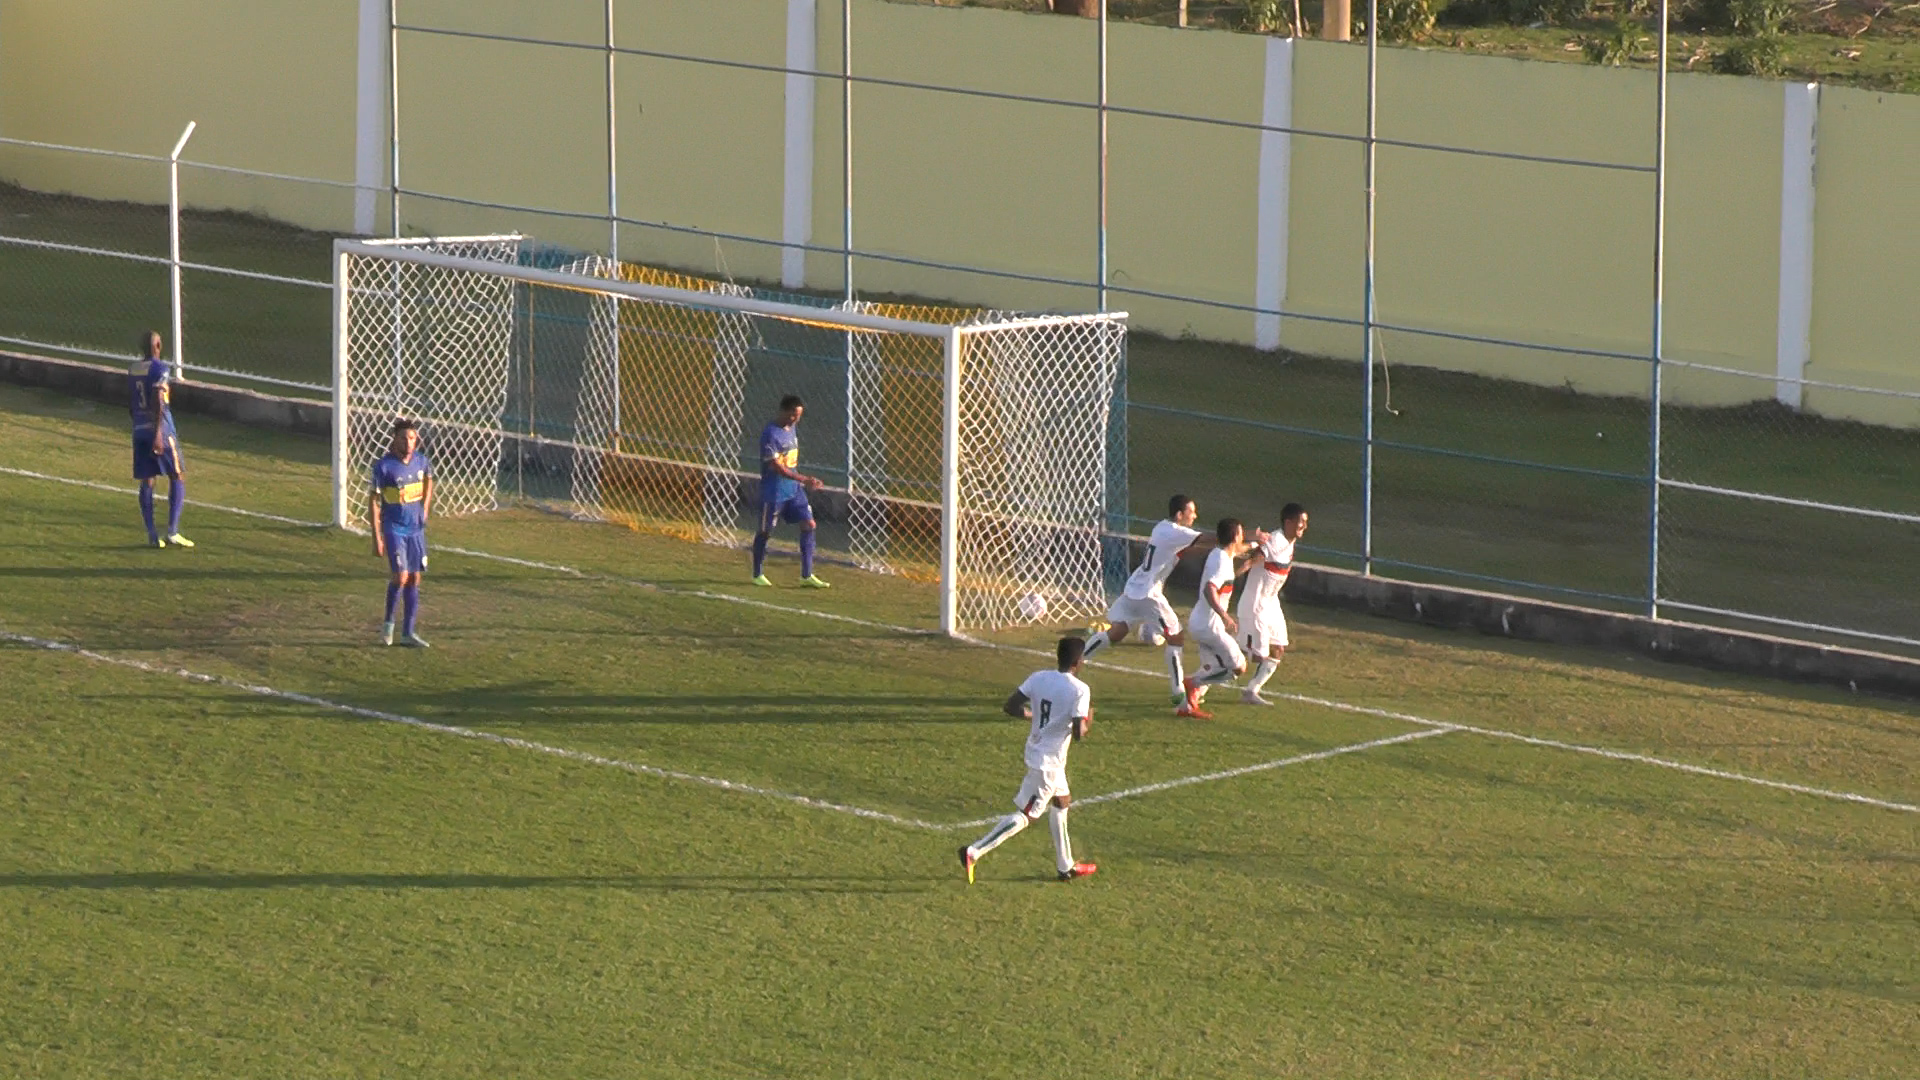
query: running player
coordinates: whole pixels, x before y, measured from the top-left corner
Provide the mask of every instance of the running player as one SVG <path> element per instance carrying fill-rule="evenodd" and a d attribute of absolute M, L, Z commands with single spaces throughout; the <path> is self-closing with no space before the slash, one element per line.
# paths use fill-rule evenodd
<path fill-rule="evenodd" d="M 1017 810 L 994 825 L 980 840 L 959 849 L 958 856 L 971 885 L 977 861 L 1047 812 L 1056 852 L 1058 880 L 1067 881 L 1096 873 L 1096 863 L 1074 861 L 1066 822 L 1071 799 L 1064 768 L 1070 744 L 1084 736 L 1091 721 L 1090 688 L 1076 676 L 1082 665 L 1085 642 L 1075 637 L 1062 638 L 1056 646 L 1057 670 L 1035 670 L 1006 701 L 1002 709 L 1010 716 L 1032 720 L 1024 754 L 1027 773 L 1014 801 Z"/>
<path fill-rule="evenodd" d="M 770 587 L 772 583 L 764 574 L 764 564 L 772 529 L 781 521 L 800 524 L 801 587 L 830 588 L 829 584 L 814 575 L 815 521 L 806 493 L 823 487 L 820 479 L 797 472 L 798 444 L 795 428 L 804 413 L 804 403 L 798 395 L 787 395 L 781 400 L 779 416 L 763 429 L 760 444 L 762 465 L 759 515 L 753 545 L 753 585 Z"/>
<path fill-rule="evenodd" d="M 1235 560 L 1252 546 L 1246 539 L 1241 521 L 1226 517 L 1217 523 L 1216 544 L 1203 569 L 1198 600 L 1189 617 L 1187 630 L 1192 636 L 1203 663 L 1198 673 L 1184 681 L 1184 698 L 1175 715 L 1208 720 L 1212 716 L 1200 707 L 1207 687 L 1230 680 L 1245 671 L 1246 659 L 1235 639 L 1239 626 L 1229 610 L 1235 580 L 1241 568 Z"/>
<path fill-rule="evenodd" d="M 397 599 L 404 599 L 403 641 L 406 645 L 424 648 L 429 644 L 416 633 L 420 577 L 427 567 L 428 557 L 424 529 L 431 510 L 434 488 L 432 469 L 428 456 L 421 450 L 418 423 L 398 418 L 392 426 L 389 451 L 373 468 L 370 510 L 375 555 L 388 559 L 392 576 L 387 590 L 382 642 L 390 647 L 395 639 L 394 613 Z"/>
<path fill-rule="evenodd" d="M 1184 700 L 1182 654 L 1184 639 L 1178 617 L 1164 594 L 1164 584 L 1182 555 L 1201 541 L 1202 533 L 1192 527 L 1198 508 L 1191 498 L 1178 493 L 1169 499 L 1168 517 L 1153 526 L 1144 559 L 1129 578 L 1122 595 L 1115 599 L 1106 616 L 1110 626 L 1092 635 L 1086 640 L 1085 655 L 1090 658 L 1101 649 L 1124 640 L 1133 626 L 1158 626 L 1165 643 L 1165 654 L 1173 701 Z"/>
<path fill-rule="evenodd" d="M 162 338 L 158 332 L 149 330 L 142 337 L 142 357 L 129 367 L 129 404 L 132 423 L 132 454 L 133 476 L 139 483 L 138 499 L 151 547 L 163 548 L 169 545 L 191 549 L 195 544 L 180 534 L 179 528 L 184 502 L 184 469 L 170 407 L 171 370 L 162 356 Z M 154 480 L 163 474 L 169 478 L 168 530 L 164 536 L 156 529 Z"/>
<path fill-rule="evenodd" d="M 1263 706 L 1272 705 L 1259 692 L 1275 673 L 1289 644 L 1287 625 L 1278 597 L 1289 576 L 1296 542 L 1307 530 L 1309 514 L 1300 503 L 1288 503 L 1283 509 L 1280 529 L 1260 545 L 1248 569 L 1244 588 L 1239 595 L 1237 613 L 1242 642 L 1250 659 L 1257 660 L 1258 666 L 1241 695 L 1241 703 Z"/>

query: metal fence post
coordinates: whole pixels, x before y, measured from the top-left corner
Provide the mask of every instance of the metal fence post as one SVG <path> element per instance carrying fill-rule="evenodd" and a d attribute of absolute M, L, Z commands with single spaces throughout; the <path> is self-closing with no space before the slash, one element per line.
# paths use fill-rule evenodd
<path fill-rule="evenodd" d="M 619 243 L 616 94 L 614 18 L 614 0 L 605 0 L 606 87 L 606 119 L 608 164 L 607 187 L 609 238 L 609 257 L 616 265 L 615 276 L 618 277 Z"/>
<path fill-rule="evenodd" d="M 1369 0 L 1367 24 L 1367 65 L 1365 163 L 1365 241 L 1362 350 L 1364 391 L 1361 533 L 1361 566 L 1363 575 L 1371 575 L 1373 558 L 1374 430 L 1374 392 L 1373 388 L 1375 301 L 1375 230 L 1378 96 L 1377 91 L 1377 40 L 1378 0 Z"/>
<path fill-rule="evenodd" d="M 1646 612 L 1648 618 L 1659 618 L 1659 542 L 1661 511 L 1662 402 L 1662 373 L 1664 338 L 1665 225 L 1668 100 L 1668 0 L 1661 0 L 1659 7 L 1659 35 L 1656 113 L 1655 205 L 1653 248 L 1653 297 L 1649 417 L 1648 542 Z"/>
<path fill-rule="evenodd" d="M 180 226 L 179 163 L 180 155 L 196 128 L 196 122 L 189 121 L 169 155 L 169 245 L 171 338 L 175 377 L 184 378 L 186 373 L 183 346 L 182 271 L 180 244 Z"/>

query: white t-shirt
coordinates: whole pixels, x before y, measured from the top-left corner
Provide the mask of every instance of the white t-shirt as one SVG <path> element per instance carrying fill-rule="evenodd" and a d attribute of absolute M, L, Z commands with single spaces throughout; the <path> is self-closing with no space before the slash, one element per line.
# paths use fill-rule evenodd
<path fill-rule="evenodd" d="M 1256 549 L 1257 556 L 1248 570 L 1244 589 L 1239 596 L 1236 618 L 1244 626 L 1250 628 L 1259 620 L 1262 611 L 1275 602 L 1289 575 L 1293 558 L 1294 544 L 1276 531 L 1270 534 L 1269 542 Z"/>
<path fill-rule="evenodd" d="M 1170 519 L 1160 521 L 1151 531 L 1147 555 L 1129 578 L 1125 590 L 1125 596 L 1135 599 L 1148 599 L 1161 593 L 1165 582 L 1178 560 L 1180 553 L 1193 544 L 1201 535 L 1199 530 L 1180 525 Z"/>
<path fill-rule="evenodd" d="M 1087 717 L 1090 711 L 1090 688 L 1074 675 L 1056 670 L 1042 670 L 1033 672 L 1018 688 L 1030 701 L 1031 729 L 1025 748 L 1025 763 L 1030 769 L 1063 770 L 1071 740 L 1075 719 Z"/>
<path fill-rule="evenodd" d="M 1199 596 L 1189 618 L 1189 630 L 1197 632 L 1220 632 L 1225 628 L 1218 615 L 1206 599 L 1206 589 L 1209 584 L 1216 587 L 1222 608 L 1231 610 L 1235 572 L 1234 557 L 1222 548 L 1215 548 L 1208 556 L 1202 574 Z"/>

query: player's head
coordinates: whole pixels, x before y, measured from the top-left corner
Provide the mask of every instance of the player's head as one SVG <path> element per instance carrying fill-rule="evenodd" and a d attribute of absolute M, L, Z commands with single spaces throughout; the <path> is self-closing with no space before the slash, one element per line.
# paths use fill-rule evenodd
<path fill-rule="evenodd" d="M 161 358 L 163 351 L 163 340 L 161 335 L 158 331 L 149 329 L 143 332 L 140 337 L 140 346 L 143 357 L 150 360 Z"/>
<path fill-rule="evenodd" d="M 1056 646 L 1057 669 L 1064 672 L 1075 672 L 1081 667 L 1085 650 L 1085 641 L 1077 637 L 1062 637 Z"/>
<path fill-rule="evenodd" d="M 1197 507 L 1193 499 L 1183 494 L 1176 494 L 1170 497 L 1168 505 L 1168 518 L 1178 524 L 1189 527 L 1197 517 Z"/>
<path fill-rule="evenodd" d="M 1238 518 L 1227 517 L 1219 520 L 1216 527 L 1216 539 L 1219 545 L 1224 548 L 1230 548 L 1242 542 L 1244 530 L 1242 522 Z"/>
<path fill-rule="evenodd" d="M 781 399 L 779 407 L 779 419 L 783 426 L 790 426 L 798 422 L 804 413 L 805 404 L 801 397 L 790 393 Z"/>
<path fill-rule="evenodd" d="M 420 440 L 419 425 L 417 421 L 405 418 L 397 418 L 392 424 L 389 448 L 390 452 L 404 459 L 411 457 L 418 447 Z"/>
<path fill-rule="evenodd" d="M 1291 502 L 1283 507 L 1281 514 L 1281 535 L 1289 542 L 1297 541 L 1307 530 L 1309 519 L 1308 511 L 1301 503 Z"/>

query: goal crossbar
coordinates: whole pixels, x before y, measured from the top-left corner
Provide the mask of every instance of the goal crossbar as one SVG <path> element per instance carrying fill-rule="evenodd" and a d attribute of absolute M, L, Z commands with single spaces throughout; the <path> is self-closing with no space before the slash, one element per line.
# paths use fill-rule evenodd
<path fill-rule="evenodd" d="M 334 242 L 334 436 L 333 440 L 334 518 L 341 527 L 349 526 L 351 493 L 355 487 L 349 443 L 355 392 L 349 383 L 354 294 L 380 297 L 380 287 L 355 284 L 352 273 L 356 258 L 410 264 L 599 296 L 785 321 L 849 333 L 904 335 L 938 342 L 941 355 L 941 448 L 938 560 L 940 630 L 951 635 L 962 630 L 956 591 L 960 577 L 962 492 L 960 478 L 966 451 L 961 438 L 962 366 L 969 338 L 1023 331 L 1110 324 L 1123 334 L 1127 313 L 997 317 L 968 322 L 938 323 L 891 317 L 860 310 L 789 303 L 731 292 L 694 290 L 477 258 L 403 243 L 339 239 Z M 453 238 L 445 242 L 520 239 L 515 237 Z M 574 442 L 529 436 L 534 442 L 578 446 Z M 622 458 L 643 456 L 580 446 Z M 465 427 L 456 421 L 442 421 L 443 427 Z"/>

